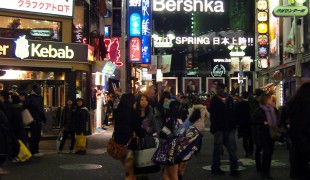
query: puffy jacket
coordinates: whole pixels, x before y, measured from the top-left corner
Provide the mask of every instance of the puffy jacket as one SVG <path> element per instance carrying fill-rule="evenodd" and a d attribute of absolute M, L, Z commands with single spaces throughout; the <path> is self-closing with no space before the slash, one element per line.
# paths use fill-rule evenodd
<path fill-rule="evenodd" d="M 44 109 L 44 104 L 43 97 L 40 95 L 35 94 L 37 93 L 32 92 L 26 99 L 24 105 L 24 107 L 28 109 L 35 121 L 39 123 L 46 123 L 46 119 Z"/>
<path fill-rule="evenodd" d="M 194 123 L 194 126 L 201 132 L 203 132 L 207 123 L 208 120 L 209 122 L 210 115 L 206 107 L 207 106 L 202 105 L 198 104 L 200 105 L 193 105 L 193 107 L 189 109 L 189 116 L 187 117 L 190 117 L 194 109 L 199 109 L 201 114 L 201 118 Z"/>

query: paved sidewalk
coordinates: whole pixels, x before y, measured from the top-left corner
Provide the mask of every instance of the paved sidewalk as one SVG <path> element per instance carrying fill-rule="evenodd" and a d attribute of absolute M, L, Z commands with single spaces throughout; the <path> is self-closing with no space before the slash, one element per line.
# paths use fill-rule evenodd
<path fill-rule="evenodd" d="M 112 128 L 102 133 L 93 135 L 88 137 L 88 149 L 86 155 L 64 154 L 57 154 L 56 149 L 56 140 L 47 140 L 41 142 L 41 149 L 45 156 L 38 158 L 32 158 L 29 162 L 23 163 L 7 163 L 6 167 L 11 171 L 11 174 L 4 176 L 0 176 L 0 180 L 69 180 L 73 179 L 82 180 L 89 180 L 108 179 L 119 180 L 124 179 L 123 169 L 120 163 L 110 157 L 106 152 L 105 148 L 112 133 Z M 225 180 L 229 179 L 252 180 L 261 179 L 255 168 L 255 163 L 253 159 L 248 158 L 244 158 L 244 153 L 242 147 L 242 141 L 238 139 L 238 156 L 242 174 L 239 177 L 233 178 L 229 176 L 229 172 L 227 172 L 225 176 L 216 176 L 211 174 L 210 169 L 212 158 L 212 137 L 209 132 L 205 132 L 201 154 L 196 155 L 190 160 L 186 169 L 184 179 L 187 180 Z M 285 147 L 276 145 L 273 159 L 274 159 L 271 170 L 271 174 L 275 180 L 288 180 L 289 178 L 288 153 Z M 222 161 L 222 168 L 228 170 L 229 170 L 229 163 L 226 151 Z M 161 179 L 161 174 L 159 173 L 150 175 L 150 179 L 156 180 Z M 68 148 L 69 142 L 67 142 L 65 148 Z"/>

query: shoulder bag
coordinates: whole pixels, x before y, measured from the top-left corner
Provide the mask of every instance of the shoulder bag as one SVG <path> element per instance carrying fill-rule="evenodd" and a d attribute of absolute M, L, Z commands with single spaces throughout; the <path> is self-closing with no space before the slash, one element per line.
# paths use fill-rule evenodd
<path fill-rule="evenodd" d="M 132 139 L 131 137 L 126 145 L 122 145 L 115 142 L 114 137 L 114 135 L 113 135 L 108 144 L 107 149 L 108 154 L 113 158 L 117 160 L 122 160 L 126 155 L 128 146 L 130 143 Z"/>

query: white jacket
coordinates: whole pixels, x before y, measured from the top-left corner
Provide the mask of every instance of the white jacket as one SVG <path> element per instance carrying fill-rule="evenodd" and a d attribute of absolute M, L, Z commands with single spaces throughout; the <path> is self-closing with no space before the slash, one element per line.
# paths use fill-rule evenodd
<path fill-rule="evenodd" d="M 201 114 L 201 118 L 194 123 L 194 126 L 201 132 L 203 132 L 207 123 L 208 120 L 209 122 L 210 115 L 206 107 L 206 106 L 199 104 L 197 105 L 193 105 L 192 108 L 189 109 L 189 113 L 188 117 L 190 117 L 194 109 L 199 109 Z"/>

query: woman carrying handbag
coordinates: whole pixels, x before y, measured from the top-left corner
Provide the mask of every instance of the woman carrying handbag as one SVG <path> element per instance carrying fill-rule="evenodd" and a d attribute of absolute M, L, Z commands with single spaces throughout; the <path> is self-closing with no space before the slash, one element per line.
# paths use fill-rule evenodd
<path fill-rule="evenodd" d="M 159 125 L 156 125 L 157 122 L 151 108 L 149 106 L 148 98 L 146 95 L 142 94 L 137 98 L 136 105 L 136 110 L 138 117 L 138 122 L 140 126 L 144 128 L 147 133 L 144 138 L 138 138 L 137 145 L 137 149 L 135 152 L 135 173 L 137 174 L 141 174 L 141 175 L 137 177 L 147 177 L 147 175 L 145 174 L 154 173 L 160 171 L 160 169 L 159 165 L 157 165 L 152 161 L 152 157 L 157 148 L 157 144 L 155 139 L 153 135 L 157 132 L 156 127 L 159 127 Z"/>
<path fill-rule="evenodd" d="M 145 136 L 146 132 L 141 126 L 139 126 L 137 115 L 134 109 L 135 99 L 134 95 L 129 93 L 124 93 L 121 98 L 118 107 L 115 112 L 115 120 L 114 131 L 113 136 L 109 143 L 108 148 L 108 152 L 113 158 L 113 153 L 117 153 L 118 147 L 122 147 L 126 150 L 123 157 L 116 159 L 120 160 L 124 167 L 125 171 L 125 180 L 135 180 L 136 178 L 134 171 L 134 156 L 133 151 L 136 146 L 132 140 L 133 133 L 140 138 Z"/>
<path fill-rule="evenodd" d="M 272 177 L 270 177 L 270 170 L 272 157 L 274 149 L 274 144 L 275 140 L 272 137 L 272 135 L 270 129 L 275 128 L 276 128 L 278 122 L 276 108 L 275 110 L 272 106 L 272 98 L 270 94 L 263 94 L 260 99 L 260 106 L 255 112 L 253 116 L 253 125 L 255 129 L 255 134 L 254 134 L 256 146 L 255 158 L 257 170 L 261 172 L 262 178 L 268 179 L 272 179 Z M 262 152 L 262 157 L 261 155 Z"/>

